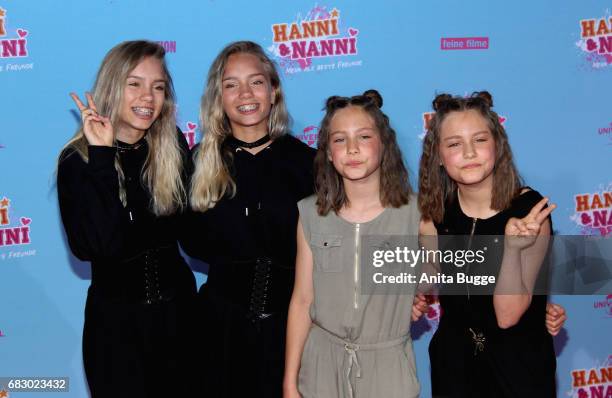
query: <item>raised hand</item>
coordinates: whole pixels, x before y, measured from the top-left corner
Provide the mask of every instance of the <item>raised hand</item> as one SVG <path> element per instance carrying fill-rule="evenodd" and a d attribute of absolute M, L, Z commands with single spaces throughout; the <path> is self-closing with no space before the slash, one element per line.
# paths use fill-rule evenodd
<path fill-rule="evenodd" d="M 505 238 L 506 245 L 512 247 L 520 249 L 527 247 L 533 244 L 543 224 L 547 218 L 556 207 L 553 203 L 549 207 L 544 208 L 548 201 L 548 198 L 543 198 L 535 205 L 525 217 L 521 218 L 510 218 L 507 223 L 505 229 L 506 240 Z"/>
<path fill-rule="evenodd" d="M 427 300 L 424 294 L 419 293 L 414 296 L 411 318 L 414 323 L 424 314 L 428 311 L 429 307 Z"/>
<path fill-rule="evenodd" d="M 110 118 L 99 115 L 91 93 L 86 93 L 86 98 L 89 106 L 85 106 L 76 93 L 70 93 L 71 98 L 74 100 L 81 114 L 84 134 L 89 144 L 89 145 L 100 146 L 113 146 L 114 133 Z"/>

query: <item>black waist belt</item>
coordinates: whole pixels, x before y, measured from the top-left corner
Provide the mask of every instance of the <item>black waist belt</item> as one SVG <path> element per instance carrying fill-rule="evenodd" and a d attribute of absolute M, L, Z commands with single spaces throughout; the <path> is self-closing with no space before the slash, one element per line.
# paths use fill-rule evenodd
<path fill-rule="evenodd" d="M 207 283 L 210 290 L 213 294 L 222 296 L 225 300 L 242 307 L 248 318 L 255 322 L 276 313 L 283 313 L 287 311 L 293 285 L 294 270 L 279 266 L 268 257 L 261 257 L 254 260 L 240 263 L 212 265 Z"/>
<path fill-rule="evenodd" d="M 180 254 L 176 245 L 148 249 L 131 257 L 111 263 L 95 263 L 92 267 L 92 285 L 89 293 L 99 298 L 139 302 L 145 304 L 152 304 L 169 301 L 179 295 L 186 295 L 193 294 L 195 287 L 193 276 Z"/>

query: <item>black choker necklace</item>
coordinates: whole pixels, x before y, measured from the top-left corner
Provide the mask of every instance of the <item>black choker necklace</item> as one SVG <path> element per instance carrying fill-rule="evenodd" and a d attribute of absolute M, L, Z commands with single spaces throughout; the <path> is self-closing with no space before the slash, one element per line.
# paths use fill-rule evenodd
<path fill-rule="evenodd" d="M 236 138 L 232 135 L 227 136 L 226 140 L 228 144 L 235 148 L 241 147 L 242 148 L 246 148 L 250 149 L 255 148 L 267 143 L 271 140 L 269 134 L 266 134 L 265 136 L 253 142 L 245 142 Z"/>
<path fill-rule="evenodd" d="M 121 152 L 125 152 L 129 151 L 136 150 L 143 146 L 146 142 L 145 136 L 144 136 L 136 142 L 131 144 L 123 142 L 119 140 L 116 140 L 116 145 L 117 149 Z"/>

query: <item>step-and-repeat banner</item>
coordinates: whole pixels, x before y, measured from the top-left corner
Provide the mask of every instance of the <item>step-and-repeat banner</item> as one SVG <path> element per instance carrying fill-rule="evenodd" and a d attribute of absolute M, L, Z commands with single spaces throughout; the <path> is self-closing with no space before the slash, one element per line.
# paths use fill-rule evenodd
<path fill-rule="evenodd" d="M 81 352 L 84 301 L 91 274 L 90 265 L 79 261 L 70 254 L 59 216 L 55 184 L 56 156 L 80 123 L 68 92 L 82 93 L 91 88 L 103 55 L 120 41 L 145 38 L 159 42 L 165 47 L 178 98 L 178 122 L 191 146 L 200 140 L 198 108 L 208 67 L 221 48 L 230 41 L 246 39 L 260 43 L 275 60 L 282 73 L 289 108 L 294 120 L 292 133 L 310 145 L 315 145 L 324 99 L 331 95 L 354 95 L 374 87 L 384 96 L 384 107 L 397 132 L 414 184 L 426 120 L 431 116 L 431 101 L 437 93 L 446 92 L 461 95 L 485 89 L 493 93 L 496 111 L 502 116 L 519 168 L 528 185 L 549 196 L 559 206 L 553 215 L 555 233 L 565 235 L 606 235 L 612 233 L 612 28 L 610 4 L 593 0 L 582 1 L 492 2 L 483 0 L 422 2 L 386 1 L 207 1 L 115 0 L 71 1 L 0 0 L 0 377 L 69 377 L 69 392 L 57 396 L 87 397 Z M 565 306 L 570 316 L 564 329 L 556 338 L 558 397 L 612 397 L 612 291 L 588 296 L 553 296 L 551 300 Z M 423 397 L 430 396 L 427 347 L 440 315 L 435 303 L 428 314 L 412 328 L 419 376 L 423 386 Z M 6 392 L 0 384 L 0 396 L 35 397 L 39 394 Z M 205 282 L 205 274 L 196 272 L 199 283 Z"/>

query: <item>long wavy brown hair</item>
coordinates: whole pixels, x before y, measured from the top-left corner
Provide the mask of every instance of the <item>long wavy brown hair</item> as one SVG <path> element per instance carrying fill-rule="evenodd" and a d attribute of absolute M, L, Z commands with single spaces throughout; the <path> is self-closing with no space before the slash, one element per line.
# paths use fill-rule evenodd
<path fill-rule="evenodd" d="M 381 204 L 385 207 L 392 207 L 396 208 L 408 203 L 412 192 L 409 180 L 408 172 L 404 164 L 401 152 L 397 143 L 396 134 L 390 124 L 389 118 L 381 110 L 383 102 L 381 95 L 375 90 L 368 90 L 364 94 L 351 97 L 345 97 L 333 96 L 327 99 L 325 109 L 326 113 L 321 123 L 318 139 L 318 146 L 314 164 L 318 213 L 322 215 L 327 215 L 331 209 L 338 213 L 342 207 L 350 203 L 345 191 L 342 176 L 337 172 L 332 163 L 328 158 L 330 133 L 329 129 L 331 121 L 337 111 L 349 106 L 359 107 L 372 117 L 379 132 L 383 148 L 382 160 L 380 167 L 380 192 Z"/>
<path fill-rule="evenodd" d="M 423 219 L 441 223 L 444 216 L 445 205 L 455 199 L 456 195 L 457 185 L 448 175 L 445 168 L 441 165 L 440 150 L 440 137 L 442 125 L 447 115 L 453 112 L 460 112 L 470 110 L 477 110 L 487 122 L 495 143 L 496 151 L 495 163 L 493 173 L 493 189 L 490 208 L 500 211 L 509 207 L 511 202 L 520 192 L 522 185 L 522 180 L 515 166 L 512 153 L 504 127 L 500 123 L 498 114 L 492 110 L 493 102 L 491 94 L 486 91 L 475 92 L 469 97 L 452 96 L 448 94 L 437 95 L 433 102 L 433 107 L 435 114 L 428 124 L 428 131 L 423 141 L 423 148 L 419 171 L 419 184 L 418 203 Z"/>

